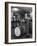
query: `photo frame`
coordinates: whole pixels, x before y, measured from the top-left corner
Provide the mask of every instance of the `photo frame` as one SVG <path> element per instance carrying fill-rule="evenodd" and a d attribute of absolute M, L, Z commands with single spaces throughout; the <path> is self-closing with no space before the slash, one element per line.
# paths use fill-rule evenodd
<path fill-rule="evenodd" d="M 5 42 L 6 44 L 10 44 L 23 43 L 31 43 L 36 42 L 36 4 L 34 3 L 27 3 L 15 2 L 5 2 Z"/>

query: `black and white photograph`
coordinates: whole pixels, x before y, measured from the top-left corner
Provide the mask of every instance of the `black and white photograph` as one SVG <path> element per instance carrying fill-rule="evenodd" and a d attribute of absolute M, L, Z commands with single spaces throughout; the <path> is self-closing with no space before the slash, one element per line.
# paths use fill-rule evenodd
<path fill-rule="evenodd" d="M 32 12 L 32 8 L 30 7 L 24 7 L 26 8 L 22 7 L 17 7 L 19 8 L 15 7 L 13 8 L 12 6 L 11 8 L 11 39 L 18 39 L 22 38 L 20 39 L 25 38 L 32 38 L 32 18 L 31 14 Z"/>
<path fill-rule="evenodd" d="M 6 29 L 8 29 L 4 32 L 7 33 L 5 35 L 5 39 L 6 43 L 24 43 L 35 42 L 36 40 L 35 36 L 36 38 L 36 33 L 35 35 L 36 31 L 36 28 L 35 30 L 36 24 L 35 25 L 36 21 L 35 22 L 36 14 L 35 12 L 37 10 L 35 8 L 37 7 L 35 5 L 37 4 L 33 3 L 14 3 L 16 2 L 12 3 L 14 2 L 8 3 L 6 1 L 5 5 L 6 3 L 5 7 L 6 5 L 5 10 L 6 14 L 5 12 L 6 16 L 5 14 L 6 18 Z"/>

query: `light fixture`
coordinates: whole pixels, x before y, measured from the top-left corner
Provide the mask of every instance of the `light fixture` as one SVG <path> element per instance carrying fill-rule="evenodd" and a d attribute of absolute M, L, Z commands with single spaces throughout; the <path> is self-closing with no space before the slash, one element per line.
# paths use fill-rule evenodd
<path fill-rule="evenodd" d="M 14 12 L 20 10 L 17 8 L 13 8 L 12 11 Z"/>

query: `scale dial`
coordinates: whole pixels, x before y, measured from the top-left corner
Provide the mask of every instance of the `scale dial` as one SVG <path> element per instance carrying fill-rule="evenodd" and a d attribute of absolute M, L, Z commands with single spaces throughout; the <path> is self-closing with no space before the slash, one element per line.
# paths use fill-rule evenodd
<path fill-rule="evenodd" d="M 15 30 L 15 36 L 19 37 L 21 35 L 21 31 L 19 27 L 16 27 Z"/>

